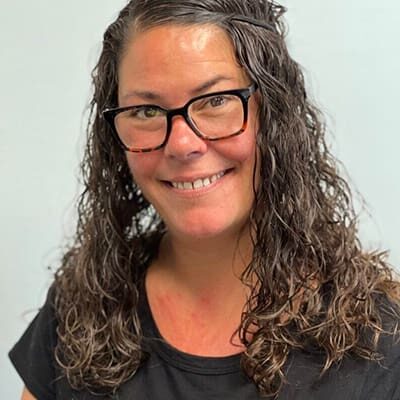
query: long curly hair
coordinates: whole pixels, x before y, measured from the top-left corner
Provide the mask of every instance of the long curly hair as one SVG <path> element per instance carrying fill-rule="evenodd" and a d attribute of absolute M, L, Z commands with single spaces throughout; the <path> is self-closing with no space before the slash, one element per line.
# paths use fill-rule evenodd
<path fill-rule="evenodd" d="M 338 163 L 326 145 L 323 118 L 307 97 L 301 68 L 289 55 L 285 42 L 284 7 L 267 0 L 131 0 L 105 32 L 101 55 L 92 75 L 94 90 L 88 127 L 88 140 L 81 168 L 85 187 L 78 204 L 78 223 L 74 241 L 66 252 L 55 278 L 55 305 L 58 321 L 58 340 L 56 358 L 72 387 L 79 389 L 114 391 L 137 371 L 145 355 L 141 345 L 142 334 L 138 311 L 139 287 L 149 262 L 156 252 L 159 240 L 167 228 L 133 181 L 124 152 L 116 142 L 101 113 L 105 106 L 117 106 L 118 66 L 127 44 L 136 33 L 163 24 L 213 24 L 224 30 L 232 41 L 238 62 L 258 86 L 260 95 L 259 105 L 258 160 L 260 175 L 250 219 L 254 249 L 252 258 L 242 276 L 243 283 L 250 286 L 251 294 L 244 309 L 238 334 L 246 349 L 242 356 L 242 368 L 257 386 L 261 395 L 275 397 L 285 380 L 284 367 L 291 349 L 319 350 L 325 357 L 324 372 L 348 353 L 368 359 L 377 359 L 377 341 L 384 328 L 377 300 L 380 296 L 394 298 L 398 286 L 384 252 L 367 252 L 362 249 L 357 234 L 357 221 L 348 184 L 338 173 Z"/>

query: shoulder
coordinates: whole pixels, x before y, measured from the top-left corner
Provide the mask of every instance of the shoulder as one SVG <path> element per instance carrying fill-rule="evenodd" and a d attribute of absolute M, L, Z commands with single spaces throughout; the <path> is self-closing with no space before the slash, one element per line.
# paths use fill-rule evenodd
<path fill-rule="evenodd" d="M 18 373 L 31 393 L 38 399 L 50 399 L 54 398 L 55 389 L 54 384 L 56 376 L 56 364 L 54 356 L 54 352 L 57 342 L 57 323 L 54 308 L 54 290 L 52 287 L 48 293 L 46 301 L 40 309 L 38 313 L 9 353 L 10 359 Z"/>
<path fill-rule="evenodd" d="M 46 300 L 42 307 L 39 310 L 37 314 L 30 324 L 17 344 L 22 344 L 21 345 L 27 341 L 31 341 L 33 343 L 43 343 L 46 348 L 51 344 L 55 344 L 56 340 L 56 328 L 57 322 L 54 304 L 55 289 L 51 287 L 48 292 Z"/>
<path fill-rule="evenodd" d="M 385 295 L 378 295 L 375 300 L 375 302 L 381 322 L 381 329 L 377 338 L 376 347 L 377 360 L 368 360 L 364 361 L 365 368 L 363 376 L 362 389 L 360 398 L 376 399 L 383 400 L 400 399 L 400 334 L 399 330 L 400 316 L 400 306 L 398 301 L 392 300 Z"/>
<path fill-rule="evenodd" d="M 305 394 L 307 398 L 323 398 L 327 400 L 336 400 L 340 398 L 356 400 L 400 400 L 400 363 L 399 304 L 382 295 L 374 297 L 374 305 L 377 312 L 378 319 L 370 322 L 377 325 L 372 329 L 365 328 L 365 343 L 374 345 L 377 360 L 364 358 L 351 351 L 347 352 L 340 362 L 334 363 L 325 373 L 321 374 L 325 361 L 325 353 L 317 349 L 308 351 L 296 350 L 292 352 L 287 369 L 287 378 L 288 384 L 284 390 L 290 399 Z M 378 335 L 374 337 L 374 332 L 378 331 Z"/>
<path fill-rule="evenodd" d="M 378 347 L 378 351 L 382 358 L 375 362 L 368 362 L 368 366 L 363 385 L 363 398 L 374 399 L 380 399 L 384 400 L 389 399 L 400 399 L 400 344 L 398 335 L 383 333 L 380 338 Z"/>
<path fill-rule="evenodd" d="M 382 326 L 377 345 L 377 352 L 381 355 L 383 364 L 389 363 L 393 360 L 399 359 L 400 355 L 400 302 L 398 301 L 392 300 L 386 296 L 381 295 L 377 298 L 376 303 L 381 321 L 381 326 Z"/>

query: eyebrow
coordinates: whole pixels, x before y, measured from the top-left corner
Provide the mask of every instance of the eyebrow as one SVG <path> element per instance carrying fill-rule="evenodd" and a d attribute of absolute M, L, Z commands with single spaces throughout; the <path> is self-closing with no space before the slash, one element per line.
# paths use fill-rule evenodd
<path fill-rule="evenodd" d="M 219 75 L 207 81 L 196 87 L 190 91 L 190 95 L 194 97 L 203 93 L 210 89 L 214 86 L 222 81 L 230 81 L 234 79 L 223 75 Z M 134 90 L 128 92 L 121 97 L 125 100 L 128 98 L 134 96 L 139 97 L 145 100 L 150 101 L 160 101 L 164 98 L 160 93 L 144 90 Z"/>
<path fill-rule="evenodd" d="M 219 82 L 228 80 L 229 81 L 233 79 L 227 76 L 219 75 L 215 77 L 214 78 L 207 81 L 195 88 L 189 93 L 194 96 L 199 95 L 211 88 Z"/>

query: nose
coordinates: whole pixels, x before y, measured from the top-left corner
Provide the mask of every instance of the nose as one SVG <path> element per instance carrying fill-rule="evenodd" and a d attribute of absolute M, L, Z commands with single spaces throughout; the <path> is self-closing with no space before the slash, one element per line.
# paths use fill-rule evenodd
<path fill-rule="evenodd" d="M 208 145 L 205 140 L 204 140 L 197 135 L 188 124 L 183 116 L 177 115 L 172 118 L 168 140 L 164 148 L 164 154 L 169 157 L 183 161 L 187 161 L 201 156 L 207 151 Z"/>

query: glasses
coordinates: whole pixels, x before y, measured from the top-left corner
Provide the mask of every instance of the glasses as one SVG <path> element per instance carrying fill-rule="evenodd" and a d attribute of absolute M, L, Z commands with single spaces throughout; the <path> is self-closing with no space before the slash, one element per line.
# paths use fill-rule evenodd
<path fill-rule="evenodd" d="M 173 116 L 181 115 L 196 135 L 205 140 L 214 141 L 224 139 L 238 135 L 246 130 L 248 115 L 248 100 L 257 89 L 257 85 L 253 84 L 247 88 L 223 91 L 205 94 L 191 99 L 182 108 L 172 109 L 166 109 L 156 105 L 148 104 L 114 108 L 108 108 L 103 111 L 103 116 L 110 125 L 118 141 L 124 150 L 131 152 L 150 152 L 161 148 L 166 144 L 170 136 Z"/>

